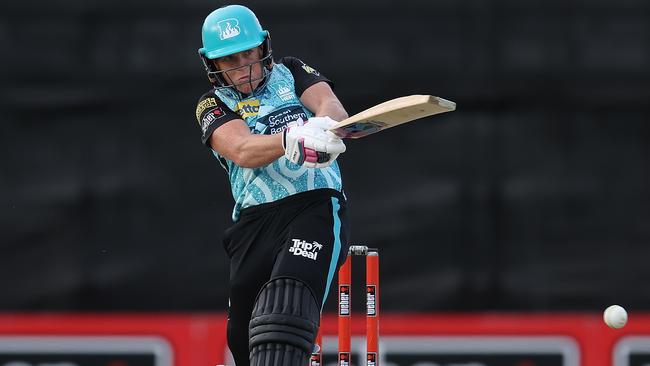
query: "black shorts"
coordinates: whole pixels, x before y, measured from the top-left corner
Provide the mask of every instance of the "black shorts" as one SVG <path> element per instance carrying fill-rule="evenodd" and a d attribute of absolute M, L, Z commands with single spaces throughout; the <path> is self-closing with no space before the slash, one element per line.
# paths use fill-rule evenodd
<path fill-rule="evenodd" d="M 228 334 L 229 345 L 237 364 L 244 364 L 244 358 L 248 360 L 248 324 L 257 294 L 265 283 L 276 278 L 292 278 L 304 282 L 311 290 L 321 308 L 329 292 L 337 271 L 345 260 L 349 246 L 349 224 L 345 198 L 340 192 L 330 189 L 319 189 L 294 195 L 274 202 L 251 207 L 241 211 L 240 219 L 225 232 L 224 247 L 230 259 L 229 315 Z"/>

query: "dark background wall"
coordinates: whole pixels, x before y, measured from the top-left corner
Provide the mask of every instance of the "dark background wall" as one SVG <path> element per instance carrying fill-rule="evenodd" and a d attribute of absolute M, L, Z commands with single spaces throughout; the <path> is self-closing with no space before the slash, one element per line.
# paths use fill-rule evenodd
<path fill-rule="evenodd" d="M 337 93 L 351 114 L 393 97 L 417 93 L 438 95 L 458 102 L 458 111 L 405 126 L 359 141 L 351 141 L 340 159 L 350 203 L 354 243 L 381 247 L 384 310 L 596 310 L 615 302 L 636 310 L 650 310 L 650 2 L 643 0 L 580 0 L 308 1 L 246 1 L 272 35 L 275 54 L 299 56 L 335 81 Z M 8 1 L 0 2 L 0 250 L 0 310 L 223 310 L 227 303 L 227 262 L 221 246 L 221 234 L 228 225 L 232 202 L 226 176 L 201 141 L 193 114 L 197 98 L 209 87 L 197 54 L 203 17 L 223 3 L 207 1 L 107 1 L 56 0 L 40 3 Z"/>

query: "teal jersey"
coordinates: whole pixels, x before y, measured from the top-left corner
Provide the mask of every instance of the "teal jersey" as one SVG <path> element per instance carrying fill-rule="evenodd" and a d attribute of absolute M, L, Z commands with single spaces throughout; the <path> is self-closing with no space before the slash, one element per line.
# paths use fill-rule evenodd
<path fill-rule="evenodd" d="M 233 119 L 244 119 L 252 134 L 272 134 L 281 133 L 288 124 L 301 118 L 305 120 L 314 115 L 300 102 L 300 96 L 305 89 L 318 82 L 330 82 L 315 70 L 296 58 L 286 57 L 275 63 L 264 85 L 252 95 L 241 100 L 236 93 L 230 89 L 213 89 L 201 97 L 197 106 L 196 116 L 203 133 L 202 141 L 209 146 L 209 137 L 217 127 Z M 268 165 L 256 168 L 241 167 L 212 150 L 214 155 L 228 174 L 235 203 L 232 215 L 233 221 L 238 221 L 240 210 L 257 205 L 272 202 L 302 192 L 323 188 L 329 188 L 342 191 L 342 182 L 341 175 L 337 162 L 325 168 L 308 168 L 292 163 L 283 156 Z"/>

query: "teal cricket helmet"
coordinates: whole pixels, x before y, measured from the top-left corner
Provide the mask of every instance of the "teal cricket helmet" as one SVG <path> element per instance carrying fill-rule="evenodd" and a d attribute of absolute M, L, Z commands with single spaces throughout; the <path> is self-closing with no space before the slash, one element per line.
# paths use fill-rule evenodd
<path fill-rule="evenodd" d="M 202 35 L 203 47 L 199 49 L 199 54 L 210 60 L 229 55 L 253 48 L 258 46 L 265 42 L 269 35 L 269 31 L 263 30 L 256 16 L 251 10 L 244 6 L 238 5 L 230 5 L 215 10 L 206 17 L 202 29 Z"/>
<path fill-rule="evenodd" d="M 198 52 L 205 67 L 208 78 L 215 87 L 221 88 L 235 86 L 227 83 L 222 74 L 225 70 L 218 70 L 212 60 L 254 48 L 263 45 L 262 57 L 260 61 L 264 71 L 263 78 L 267 76 L 272 67 L 273 59 L 269 32 L 263 29 L 255 14 L 245 6 L 237 5 L 229 5 L 215 10 L 206 17 L 202 29 L 202 37 L 203 47 Z"/>

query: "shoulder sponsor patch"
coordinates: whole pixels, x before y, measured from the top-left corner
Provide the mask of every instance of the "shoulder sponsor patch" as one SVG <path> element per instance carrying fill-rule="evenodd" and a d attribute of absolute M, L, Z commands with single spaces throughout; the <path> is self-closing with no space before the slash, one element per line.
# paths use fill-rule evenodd
<path fill-rule="evenodd" d="M 225 116 L 225 113 L 221 107 L 218 106 L 208 110 L 203 116 L 200 121 L 200 126 L 204 134 L 210 125 L 215 121 Z"/>
<path fill-rule="evenodd" d="M 302 67 L 305 71 L 306 72 L 310 74 L 317 75 L 315 76 L 320 76 L 320 73 L 316 70 L 313 68 L 309 66 L 304 63 L 303 62 Z"/>
<path fill-rule="evenodd" d="M 196 115 L 197 121 L 199 121 L 201 117 L 201 115 L 206 108 L 213 107 L 217 106 L 217 102 L 216 98 L 211 97 L 203 100 L 198 103 L 196 109 Z"/>
<path fill-rule="evenodd" d="M 250 100 L 246 101 L 238 102 L 237 107 L 237 113 L 243 118 L 253 117 L 258 115 L 260 107 L 260 100 Z"/>

